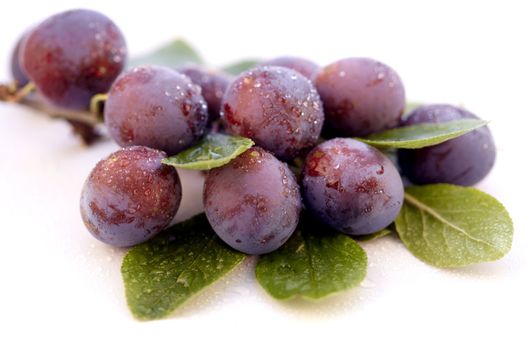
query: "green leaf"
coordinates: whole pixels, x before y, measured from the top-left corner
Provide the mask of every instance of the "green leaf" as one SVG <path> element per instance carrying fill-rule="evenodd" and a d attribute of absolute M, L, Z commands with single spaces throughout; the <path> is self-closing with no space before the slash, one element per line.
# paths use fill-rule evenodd
<path fill-rule="evenodd" d="M 135 67 L 141 65 L 147 64 L 171 67 L 174 68 L 189 63 L 201 63 L 203 62 L 200 56 L 185 40 L 177 39 L 162 47 L 148 54 L 131 59 L 129 63 L 129 67 Z"/>
<path fill-rule="evenodd" d="M 461 119 L 442 123 L 426 123 L 402 127 L 370 135 L 366 138 L 356 138 L 356 139 L 371 145 L 378 147 L 405 148 L 410 149 L 422 148 L 435 145 L 462 135 L 485 125 L 489 122 L 478 119 Z"/>
<path fill-rule="evenodd" d="M 357 235 L 351 236 L 354 240 L 363 242 L 370 241 L 389 235 L 395 233 L 394 229 L 390 227 L 388 227 L 376 232 L 371 234 L 363 235 Z"/>
<path fill-rule="evenodd" d="M 502 204 L 489 195 L 476 189 L 445 184 L 408 187 L 406 190 L 405 201 L 400 213 L 395 222 L 396 229 L 400 237 L 409 250 L 418 258 L 429 264 L 440 267 L 456 267 L 496 260 L 508 253 L 511 248 L 513 233 L 513 226 L 511 218 Z"/>
<path fill-rule="evenodd" d="M 178 224 L 166 230 L 152 240 L 130 249 L 123 261 L 121 271 L 123 277 L 128 305 L 133 315 L 139 319 L 146 320 L 159 319 L 168 315 L 189 298 L 224 275 L 235 267 L 244 259 L 244 255 L 229 248 L 221 241 L 213 231 L 204 214 L 200 214 L 191 219 Z"/>
<path fill-rule="evenodd" d="M 243 61 L 237 62 L 233 64 L 223 67 L 222 70 L 228 73 L 233 75 L 237 75 L 255 66 L 260 63 L 260 61 L 252 59 L 248 59 Z"/>
<path fill-rule="evenodd" d="M 165 164 L 180 168 L 196 170 L 207 170 L 222 166 L 228 163 L 254 145 L 253 141 L 247 138 L 236 136 L 232 136 L 221 134 L 209 134 L 194 146 L 189 148 L 174 156 L 167 158 L 162 161 Z"/>
<path fill-rule="evenodd" d="M 357 286 L 365 278 L 367 267 L 367 256 L 363 249 L 353 240 L 349 236 L 335 232 L 303 217 L 300 226 L 288 241 L 278 250 L 269 254 L 261 256 L 256 267 L 256 278 L 265 290 L 275 298 L 280 299 L 286 299 L 297 296 L 316 299 Z"/>

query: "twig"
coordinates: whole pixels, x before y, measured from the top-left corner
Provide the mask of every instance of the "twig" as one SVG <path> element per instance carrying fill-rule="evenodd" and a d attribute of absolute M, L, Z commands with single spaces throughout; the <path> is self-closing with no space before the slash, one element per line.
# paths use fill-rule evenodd
<path fill-rule="evenodd" d="M 17 82 L 13 83 L 14 89 L 14 91 L 12 95 L 8 97 L 7 101 L 17 103 L 21 101 L 32 93 L 36 88 L 34 84 L 35 83 L 30 82 L 21 88 L 17 90 Z"/>
<path fill-rule="evenodd" d="M 72 121 L 80 122 L 94 126 L 101 123 L 101 121 L 89 111 L 72 110 L 60 108 L 52 105 L 34 96 L 29 96 L 24 99 L 16 103 L 32 108 L 50 116 L 56 118 L 64 119 Z"/>
<path fill-rule="evenodd" d="M 36 94 L 32 93 L 35 87 L 33 83 L 29 83 L 22 88 L 18 88 L 15 82 L 11 84 L 0 84 L 0 101 L 22 105 L 39 111 L 52 117 L 87 124 L 93 126 L 102 123 L 102 118 L 101 114 L 103 108 L 102 103 L 108 97 L 103 94 L 95 95 L 91 103 L 91 107 L 95 109 L 93 111 L 73 110 L 66 109 L 54 106 L 45 101 Z"/>

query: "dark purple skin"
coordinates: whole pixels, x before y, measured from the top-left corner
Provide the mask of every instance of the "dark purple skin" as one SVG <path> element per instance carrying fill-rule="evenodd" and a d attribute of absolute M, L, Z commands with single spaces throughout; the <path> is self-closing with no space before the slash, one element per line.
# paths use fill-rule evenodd
<path fill-rule="evenodd" d="M 313 62 L 309 60 L 303 58 L 290 56 L 285 56 L 279 57 L 266 61 L 260 64 L 262 66 L 277 66 L 292 69 L 298 72 L 307 78 L 313 81 L 317 73 L 320 69 L 320 66 Z"/>
<path fill-rule="evenodd" d="M 22 69 L 19 59 L 19 55 L 21 44 L 24 38 L 25 37 L 21 37 L 18 41 L 13 51 L 11 58 L 11 73 L 14 80 L 15 80 L 18 87 L 22 87 L 29 83 L 29 79 L 25 73 Z"/>
<path fill-rule="evenodd" d="M 286 242 L 297 226 L 301 209 L 301 200 L 298 185 L 293 174 L 286 164 L 282 163 L 268 152 L 258 147 L 252 147 L 225 166 L 211 170 L 206 178 L 204 186 L 204 206 L 206 215 L 213 229 L 222 240 L 235 249 L 248 254 L 264 254 L 276 250 Z"/>
<path fill-rule="evenodd" d="M 83 187 L 80 204 L 82 218 L 90 233 L 96 238 L 105 243 L 119 247 L 129 247 L 143 242 L 153 237 L 169 225 L 178 210 L 181 199 L 181 185 L 177 172 L 173 167 L 161 164 L 161 160 L 167 156 L 164 152 L 141 146 L 133 146 L 115 152 L 105 159 L 99 162 L 89 175 Z"/>
<path fill-rule="evenodd" d="M 21 88 L 29 83 L 29 79 L 23 70 L 20 64 L 19 56 L 20 48 L 25 36 L 21 37 L 15 47 L 11 59 L 11 73 L 13 78 L 16 82 L 17 88 Z M 79 136 L 84 144 L 89 145 L 93 143 L 99 139 L 100 135 L 94 127 L 88 124 L 79 121 L 67 120 L 67 121 L 71 126 L 74 134 Z"/>
<path fill-rule="evenodd" d="M 322 105 L 318 94 L 310 81 L 293 70 L 286 68 L 271 66 L 264 66 L 251 69 L 239 75 L 227 90 L 223 99 L 222 113 L 226 129 L 229 133 L 250 138 L 258 145 L 271 152 L 280 159 L 289 160 L 299 155 L 304 154 L 315 145 L 319 137 L 324 120 Z"/>
<path fill-rule="evenodd" d="M 405 107 L 405 94 L 404 87 L 398 74 L 391 68 L 380 62 L 367 58 L 347 58 L 331 64 L 320 70 L 315 79 L 315 84 L 323 102 L 327 126 L 331 134 L 338 136 L 364 136 L 396 127 L 399 123 Z"/>
<path fill-rule="evenodd" d="M 398 151 L 398 160 L 402 172 L 412 183 L 419 184 L 446 183 L 464 186 L 471 186 L 482 180 L 490 171 L 495 163 L 496 153 L 495 145 L 489 128 L 484 126 L 454 139 L 446 141 L 437 145 L 419 149 Z M 401 124 L 405 126 L 423 123 L 437 123 L 469 118 L 478 119 L 475 115 L 463 109 L 449 105 L 438 104 L 420 107 L 413 111 Z"/>
<path fill-rule="evenodd" d="M 203 136 L 208 121 L 207 106 L 202 96 L 200 87 L 192 83 L 188 77 L 168 68 L 153 66 L 141 66 L 133 69 L 121 75 L 116 81 L 109 92 L 104 111 L 105 123 L 112 137 L 120 146 L 142 145 L 162 150 L 171 155 L 178 153 L 194 144 Z"/>
<path fill-rule="evenodd" d="M 305 206 L 315 217 L 330 226 L 344 233 L 352 235 L 362 235 L 374 233 L 388 226 L 397 216 L 403 203 L 404 189 L 399 173 L 391 161 L 383 154 L 374 148 L 361 142 L 352 139 L 336 138 L 319 145 L 310 152 L 306 159 L 302 174 L 302 193 Z"/>
<path fill-rule="evenodd" d="M 52 103 L 61 107 L 75 109 L 87 109 L 93 95 L 107 92 L 113 82 L 122 70 L 125 64 L 127 53 L 126 45 L 123 35 L 114 23 L 107 17 L 97 12 L 89 10 L 72 10 L 57 14 L 49 18 L 33 29 L 27 36 L 22 45 L 20 52 L 20 60 L 23 70 L 34 83 L 41 94 Z"/>
<path fill-rule="evenodd" d="M 226 90 L 232 80 L 232 77 L 222 72 L 210 70 L 200 66 L 192 64 L 193 65 L 187 65 L 177 69 L 181 73 L 189 77 L 193 83 L 200 86 L 202 90 L 202 95 L 207 103 L 208 107 L 209 122 L 212 122 L 220 118 L 220 111 L 223 97 Z"/>

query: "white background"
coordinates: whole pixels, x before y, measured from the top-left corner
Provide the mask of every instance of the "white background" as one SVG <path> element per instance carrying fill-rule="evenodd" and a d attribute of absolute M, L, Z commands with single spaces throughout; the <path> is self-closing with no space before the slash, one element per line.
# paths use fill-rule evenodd
<path fill-rule="evenodd" d="M 34 348 L 174 348 L 299 348 L 475 348 L 524 349 L 523 329 L 525 309 L 525 251 L 523 203 L 523 132 L 525 113 L 525 12 L 518 1 L 471 2 L 337 1 L 302 2 L 268 1 L 141 1 L 134 3 L 108 0 L 87 2 L 70 1 L 5 1 L 0 12 L 0 78 L 9 80 L 7 65 L 12 45 L 25 28 L 53 13 L 75 7 L 95 8 L 114 19 L 126 35 L 131 54 L 144 52 L 178 36 L 194 44 L 210 64 L 220 65 L 248 57 L 271 57 L 287 54 L 309 57 L 322 65 L 347 56 L 370 56 L 393 66 L 403 78 L 409 101 L 460 103 L 481 117 L 490 120 L 499 153 L 494 171 L 478 186 L 504 202 L 515 222 L 514 249 L 501 261 L 462 269 L 442 270 L 429 267 L 411 256 L 396 239 L 388 238 L 363 245 L 369 256 L 369 273 L 361 287 L 317 303 L 273 301 L 254 281 L 251 261 L 186 304 L 169 319 L 147 323 L 135 321 L 127 309 L 119 270 L 123 253 L 92 239 L 82 224 L 78 209 L 79 193 L 85 177 L 97 161 L 118 147 L 109 140 L 87 149 L 79 144 L 65 124 L 18 106 L 0 105 L 0 349 Z M 198 174 L 183 172 L 184 198 L 178 220 L 202 210 Z"/>

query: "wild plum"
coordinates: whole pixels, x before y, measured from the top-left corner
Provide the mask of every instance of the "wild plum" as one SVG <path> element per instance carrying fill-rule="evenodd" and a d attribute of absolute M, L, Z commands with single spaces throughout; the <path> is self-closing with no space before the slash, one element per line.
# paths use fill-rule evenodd
<path fill-rule="evenodd" d="M 231 247 L 248 254 L 263 254 L 268 253 L 280 247 L 290 236 L 294 231 L 298 223 L 301 206 L 301 200 L 298 185 L 293 174 L 287 166 L 268 152 L 258 147 L 252 147 L 228 164 L 219 168 L 212 169 L 205 180 L 204 191 L 204 205 L 206 216 L 217 235 Z"/>
<path fill-rule="evenodd" d="M 303 198 L 306 208 L 317 218 L 328 225 L 345 233 L 355 235 L 360 235 L 373 233 L 388 226 L 396 217 L 400 210 L 403 202 L 404 190 L 400 175 L 391 161 L 383 154 L 374 148 L 361 142 L 352 139 L 336 138 L 322 143 L 313 149 L 307 156 L 302 173 L 302 190 Z"/>
<path fill-rule="evenodd" d="M 133 146 L 115 152 L 98 163 L 89 175 L 82 190 L 80 205 L 82 218 L 90 233 L 96 238 L 107 244 L 119 247 L 127 247 L 135 245 L 150 239 L 170 224 L 179 207 L 182 192 L 179 178 L 177 172 L 173 167 L 161 164 L 161 160 L 167 155 L 163 152 L 140 146 Z"/>

